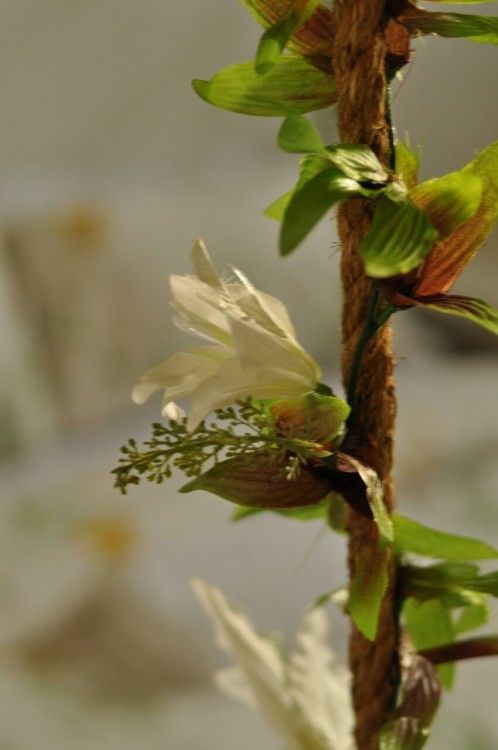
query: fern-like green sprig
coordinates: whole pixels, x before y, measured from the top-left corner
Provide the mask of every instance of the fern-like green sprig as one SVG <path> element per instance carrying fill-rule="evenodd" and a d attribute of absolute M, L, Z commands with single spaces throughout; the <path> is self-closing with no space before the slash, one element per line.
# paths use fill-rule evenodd
<path fill-rule="evenodd" d="M 215 421 L 202 421 L 191 433 L 187 429 L 187 419 L 165 423 L 153 423 L 151 439 L 145 442 L 143 447 L 139 447 L 134 439 L 130 439 L 121 449 L 123 456 L 119 461 L 119 465 L 112 472 L 115 476 L 115 485 L 125 495 L 128 485 L 138 485 L 143 476 L 152 482 L 161 483 L 172 475 L 173 469 L 179 469 L 188 477 L 197 477 L 211 465 L 242 455 L 250 456 L 253 452 L 263 449 L 267 450 L 276 461 L 286 458 L 287 479 L 292 480 L 298 476 L 301 466 L 312 457 L 325 457 L 323 447 L 316 442 L 304 440 L 289 433 L 282 435 L 275 423 L 274 417 L 265 402 L 248 399 L 235 405 L 219 409 L 214 414 Z"/>

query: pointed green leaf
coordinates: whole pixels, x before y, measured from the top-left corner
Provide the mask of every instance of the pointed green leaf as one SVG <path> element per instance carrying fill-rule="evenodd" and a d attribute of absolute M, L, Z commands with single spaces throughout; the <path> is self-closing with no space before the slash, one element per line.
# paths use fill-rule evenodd
<path fill-rule="evenodd" d="M 235 510 L 231 516 L 230 520 L 233 522 L 237 522 L 253 516 L 258 515 L 262 513 L 267 512 L 267 509 L 258 507 L 252 507 L 240 506 Z"/>
<path fill-rule="evenodd" d="M 210 469 L 181 487 L 179 491 L 185 493 L 197 490 L 202 490 L 210 492 L 234 503 L 248 507 L 275 509 L 299 507 L 316 504 L 323 500 L 331 488 L 330 478 L 327 471 L 313 468 L 303 464 L 297 477 L 288 480 L 286 456 L 282 457 L 266 451 L 255 451 L 249 454 L 238 456 L 216 464 Z"/>
<path fill-rule="evenodd" d="M 382 483 L 376 471 L 372 468 L 355 458 L 338 450 L 336 454 L 336 464 L 339 471 L 352 471 L 358 473 L 365 486 L 367 499 L 369 505 L 379 534 L 379 549 L 382 550 L 392 543 L 394 538 L 394 526 L 384 501 L 384 493 Z"/>
<path fill-rule="evenodd" d="M 299 179 L 294 188 L 278 199 L 273 203 L 264 211 L 264 215 L 271 219 L 278 221 L 283 221 L 285 212 L 293 194 L 307 183 L 313 177 L 328 168 L 328 166 L 324 159 L 316 155 L 312 154 L 304 157 L 300 162 L 301 166 Z"/>
<path fill-rule="evenodd" d="M 328 513 L 327 518 L 329 526 L 336 532 L 343 535 L 347 535 L 346 516 L 346 502 L 343 496 L 336 492 L 330 492 L 328 499 Z"/>
<path fill-rule="evenodd" d="M 429 297 L 415 297 L 418 304 L 440 312 L 454 315 L 466 318 L 483 327 L 498 336 L 498 310 L 492 307 L 485 302 L 477 298 L 468 297 L 460 295 L 434 295 Z"/>
<path fill-rule="evenodd" d="M 286 208 L 283 220 L 280 237 L 280 254 L 288 255 L 297 247 L 331 207 L 345 198 L 355 195 L 363 194 L 362 188 L 357 182 L 345 177 L 337 168 L 329 168 L 314 176 L 292 194 Z"/>
<path fill-rule="evenodd" d="M 359 630 L 368 640 L 373 641 L 376 635 L 381 604 L 388 585 L 387 561 L 388 557 L 387 551 L 376 551 L 374 556 L 363 556 L 356 560 L 356 566 L 354 576 L 350 586 L 349 601 L 349 611 L 352 619 Z"/>
<path fill-rule="evenodd" d="M 363 144 L 341 144 L 336 146 L 330 146 L 326 148 L 330 161 L 348 177 L 361 183 L 366 182 L 371 182 L 383 185 L 387 182 L 388 174 L 370 147 Z"/>
<path fill-rule="evenodd" d="M 386 278 L 406 273 L 420 265 L 431 249 L 437 238 L 437 232 L 423 211 L 408 200 L 396 203 L 384 195 L 379 200 L 371 228 L 360 244 L 359 251 L 365 265 L 365 273 L 372 278 Z"/>
<path fill-rule="evenodd" d="M 484 600 L 473 604 L 470 604 L 464 607 L 460 616 L 454 623 L 454 629 L 456 635 L 476 629 L 486 624 L 491 616 L 490 608 Z"/>
<path fill-rule="evenodd" d="M 392 518 L 394 525 L 395 552 L 399 554 L 410 553 L 437 559 L 444 559 L 452 561 L 460 561 L 486 559 L 493 559 L 498 557 L 498 551 L 485 542 L 468 537 L 446 533 L 436 530 L 394 512 Z"/>
<path fill-rule="evenodd" d="M 407 144 L 397 141 L 395 147 L 396 172 L 402 179 L 408 189 L 414 188 L 417 183 L 417 179 L 420 160 L 420 154 L 415 153 Z"/>
<path fill-rule="evenodd" d="M 448 608 L 460 607 L 481 602 L 484 596 L 498 596 L 498 572 L 481 575 L 477 566 L 467 563 L 445 563 L 426 567 L 422 567 L 411 565 L 404 565 L 402 569 L 401 578 L 405 592 L 421 601 L 432 599 L 438 599 Z"/>
<path fill-rule="evenodd" d="M 483 183 L 481 179 L 468 171 L 463 171 L 451 173 L 440 178 L 431 179 L 419 184 L 409 192 L 409 196 L 416 205 L 422 209 L 438 232 L 441 239 L 445 238 L 466 220 L 472 217 L 480 206 L 483 190 Z"/>
<path fill-rule="evenodd" d="M 482 189 L 479 206 L 472 215 L 453 229 L 450 234 L 437 243 L 425 261 L 422 273 L 412 289 L 412 295 L 418 298 L 441 294 L 449 290 L 466 265 L 480 248 L 489 235 L 498 217 L 498 141 L 491 144 L 477 155 L 472 162 L 464 167 L 458 174 L 465 178 L 470 176 L 481 181 Z M 420 205 L 433 221 L 431 206 Z M 437 218 L 434 216 L 434 223 L 437 229 Z M 466 200 L 466 192 L 462 199 Z"/>
<path fill-rule="evenodd" d="M 284 151 L 290 153 L 315 153 L 328 155 L 322 140 L 320 134 L 313 124 L 307 118 L 297 115 L 291 115 L 286 117 L 278 133 L 277 142 L 278 146 Z"/>
<path fill-rule="evenodd" d="M 225 68 L 217 73 L 209 81 L 193 80 L 193 88 L 201 98 L 217 107 L 239 113 L 258 116 L 285 116 L 292 112 L 300 114 L 324 108 L 335 103 L 337 96 L 335 81 L 332 76 L 315 68 L 300 57 L 288 55 L 281 56 L 267 75 L 259 76 L 256 72 L 252 61 Z"/>
<path fill-rule="evenodd" d="M 292 36 L 302 25 L 313 12 L 318 4 L 318 0 L 291 0 L 290 4 L 281 17 L 264 32 L 259 42 L 255 60 L 256 72 L 261 75 L 268 73 L 275 64 Z"/>
<path fill-rule="evenodd" d="M 401 23 L 408 28 L 412 35 L 423 34 L 434 34 L 448 38 L 467 38 L 472 41 L 481 43 L 498 44 L 498 17 L 456 13 L 428 12 L 418 9 L 411 15 L 405 14 L 400 19 Z"/>
<path fill-rule="evenodd" d="M 454 630 L 450 613 L 439 601 L 435 599 L 421 603 L 409 597 L 404 603 L 403 612 L 407 629 L 417 651 L 423 650 L 453 642 L 455 638 Z M 449 690 L 453 684 L 454 664 L 446 664 L 438 668 L 444 687 Z"/>

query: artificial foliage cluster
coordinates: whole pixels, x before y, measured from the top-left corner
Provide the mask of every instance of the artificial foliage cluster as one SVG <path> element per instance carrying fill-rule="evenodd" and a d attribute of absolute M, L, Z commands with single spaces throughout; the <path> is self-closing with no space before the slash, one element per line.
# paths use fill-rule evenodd
<path fill-rule="evenodd" d="M 498 310 L 483 300 L 450 292 L 454 282 L 486 240 L 498 218 L 498 141 L 492 143 L 456 172 L 418 183 L 419 154 L 396 139 L 388 85 L 410 59 L 410 38 L 426 35 L 466 38 L 477 43 L 498 44 L 498 17 L 427 11 L 408 1 L 386 3 L 371 32 L 384 37 L 384 123 L 388 136 L 388 152 L 382 155 L 373 142 L 326 144 L 315 126 L 302 115 L 339 103 L 343 86 L 334 57 L 344 4 L 341 0 L 331 9 L 315 0 L 242 0 L 257 22 L 265 28 L 253 59 L 193 82 L 196 93 L 212 105 L 241 114 L 284 118 L 276 138 L 280 149 L 300 156 L 297 184 L 265 210 L 266 216 L 281 223 L 279 249 L 283 257 L 292 252 L 334 206 L 356 206 L 347 216 L 365 216 L 365 229 L 355 248 L 367 297 L 344 385 L 346 400 L 337 397 L 321 381 L 321 368 L 300 346 L 283 303 L 255 289 L 239 269 L 220 276 L 201 242 L 195 243 L 192 257 L 196 276 L 170 279 L 178 325 L 209 343 L 174 355 L 146 373 L 134 390 L 134 400 L 142 404 L 155 390 L 164 389 L 163 422 L 154 424 L 152 437 L 142 448 L 130 439 L 114 472 L 116 486 L 124 492 L 143 478 L 160 483 L 178 469 L 190 480 L 179 491 L 206 490 L 237 504 L 235 521 L 268 511 L 299 521 L 320 519 L 333 531 L 350 536 L 352 566 L 344 606 L 361 638 L 370 644 L 369 658 L 352 657 L 358 750 L 419 750 L 427 741 L 443 688 L 450 689 L 457 660 L 498 653 L 498 636 L 467 636 L 489 622 L 489 597 L 498 597 L 498 572 L 482 572 L 475 561 L 497 559 L 498 551 L 486 542 L 431 529 L 394 512 L 387 494 L 389 479 L 379 435 L 364 429 L 366 363 L 375 357 L 375 344 L 394 314 L 418 306 L 466 318 L 498 335 Z M 369 695 L 367 681 L 379 677 L 367 670 L 388 641 L 389 684 L 384 703 L 364 706 L 357 695 Z M 204 589 L 201 596 L 221 607 L 215 617 L 226 626 L 223 613 L 229 605 L 212 590 Z M 191 400 L 190 416 L 175 401 L 185 397 Z M 344 321 L 350 314 L 345 291 Z M 331 750 L 331 743 L 308 746 Z M 322 594 L 316 606 L 330 598 Z"/>

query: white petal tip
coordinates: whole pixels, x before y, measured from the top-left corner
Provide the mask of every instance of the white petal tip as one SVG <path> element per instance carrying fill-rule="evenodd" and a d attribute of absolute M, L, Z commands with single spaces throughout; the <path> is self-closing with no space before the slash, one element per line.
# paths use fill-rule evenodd
<path fill-rule="evenodd" d="M 167 402 L 163 407 L 161 412 L 163 417 L 173 421 L 179 422 L 186 416 L 186 412 L 174 402 Z"/>

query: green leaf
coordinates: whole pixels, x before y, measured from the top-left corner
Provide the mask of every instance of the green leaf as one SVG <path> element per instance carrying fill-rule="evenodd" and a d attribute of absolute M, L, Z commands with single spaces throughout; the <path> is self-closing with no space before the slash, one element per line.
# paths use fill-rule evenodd
<path fill-rule="evenodd" d="M 271 219 L 278 221 L 283 221 L 284 215 L 291 198 L 294 193 L 303 186 L 313 177 L 329 167 L 323 158 L 313 154 L 304 157 L 300 162 L 301 166 L 299 179 L 294 188 L 278 199 L 273 203 L 264 211 L 264 215 Z"/>
<path fill-rule="evenodd" d="M 339 144 L 341 145 L 327 147 L 328 156 L 331 162 L 344 173 L 344 175 L 361 183 L 366 182 L 372 182 L 383 186 L 387 182 L 388 176 L 386 171 L 371 148 L 363 144 Z M 375 192 L 371 192 L 372 197 L 375 197 Z"/>
<path fill-rule="evenodd" d="M 376 635 L 381 604 L 387 589 L 388 581 L 387 565 L 388 551 L 376 551 L 375 555 L 363 556 L 356 560 L 356 566 L 354 576 L 350 586 L 349 599 L 349 611 L 352 619 L 359 630 L 368 640 L 373 641 Z"/>
<path fill-rule="evenodd" d="M 328 507 L 328 514 L 327 518 L 329 526 L 336 532 L 343 535 L 347 535 L 346 518 L 346 502 L 343 496 L 336 492 L 331 492 L 328 497 L 329 502 Z"/>
<path fill-rule="evenodd" d="M 420 651 L 452 642 L 456 639 L 450 612 L 436 599 L 420 603 L 409 597 L 404 603 L 403 612 L 407 629 L 416 649 Z M 454 664 L 446 664 L 438 668 L 444 687 L 449 690 L 453 684 Z"/>
<path fill-rule="evenodd" d="M 409 196 L 416 205 L 424 211 L 442 239 L 449 235 L 466 220 L 472 217 L 480 206 L 483 189 L 483 182 L 479 177 L 465 170 L 456 172 L 420 183 L 409 192 Z"/>
<path fill-rule="evenodd" d="M 457 295 L 442 294 L 425 297 L 416 297 L 417 304 L 424 306 L 442 313 L 450 314 L 465 318 L 474 322 L 488 330 L 492 333 L 498 335 L 498 310 L 492 307 L 481 299 Z"/>
<path fill-rule="evenodd" d="M 237 522 L 245 519 L 262 513 L 267 512 L 267 509 L 258 507 L 251 507 L 239 506 L 233 513 L 230 519 L 233 522 Z"/>
<path fill-rule="evenodd" d="M 292 508 L 280 509 L 253 507 L 246 507 L 242 506 L 233 513 L 230 520 L 236 522 L 261 513 L 270 512 L 297 521 L 322 520 L 327 520 L 328 514 L 328 501 L 326 497 L 324 500 L 314 505 Z"/>
<path fill-rule="evenodd" d="M 454 630 L 456 635 L 476 629 L 484 625 L 488 622 L 490 615 L 490 608 L 484 600 L 473 604 L 470 604 L 464 607 L 460 616 L 454 623 Z"/>
<path fill-rule="evenodd" d="M 256 72 L 252 61 L 232 66 L 219 71 L 209 81 L 193 80 L 193 88 L 201 98 L 217 107 L 239 113 L 258 116 L 285 116 L 291 113 L 301 114 L 324 108 L 335 103 L 337 96 L 335 81 L 332 76 L 310 65 L 301 57 L 287 55 L 281 56 L 267 75 L 259 76 Z"/>
<path fill-rule="evenodd" d="M 498 597 L 498 572 L 480 575 L 478 567 L 468 563 L 456 563 L 452 562 L 424 567 L 405 565 L 400 568 L 400 580 L 405 593 L 421 601 L 432 599 L 438 599 L 448 608 L 453 608 L 481 602 L 484 595 Z"/>
<path fill-rule="evenodd" d="M 330 31 L 332 20 L 331 10 L 318 2 L 315 10 L 294 33 L 288 40 L 287 46 L 290 50 L 306 57 L 308 61 L 325 71 L 330 72 L 331 67 L 332 43 Z M 288 7 L 288 0 L 242 0 L 242 2 L 253 16 L 264 28 L 268 28 L 277 23 Z"/>
<path fill-rule="evenodd" d="M 314 505 L 309 505 L 309 506 L 275 510 L 273 511 L 279 515 L 298 521 L 323 520 L 327 520 L 328 506 L 328 502 L 326 497 L 324 500 Z"/>
<path fill-rule="evenodd" d="M 437 559 L 445 559 L 451 561 L 459 561 L 489 559 L 494 559 L 498 557 L 498 550 L 483 541 L 464 536 L 456 535 L 436 530 L 394 512 L 392 518 L 394 525 L 394 549 L 397 554 L 410 553 Z"/>
<path fill-rule="evenodd" d="M 328 155 L 319 133 L 312 123 L 304 117 L 297 115 L 289 115 L 283 122 L 278 134 L 277 141 L 278 146 L 284 151 L 288 153 L 315 153 Z"/>
<path fill-rule="evenodd" d="M 286 456 L 280 457 L 272 452 L 261 450 L 231 458 L 216 464 L 210 469 L 181 487 L 179 491 L 185 493 L 197 490 L 207 491 L 242 506 L 269 509 L 291 508 L 317 504 L 325 498 L 331 488 L 330 479 L 327 471 L 313 468 L 306 465 L 301 466 L 299 474 L 290 481 L 288 477 Z"/>
<path fill-rule="evenodd" d="M 361 186 L 355 181 L 345 177 L 342 172 L 335 168 L 329 168 L 314 176 L 293 192 L 287 205 L 283 219 L 280 237 L 280 253 L 285 256 L 291 253 L 305 238 L 312 229 L 332 206 L 348 197 L 363 193 Z"/>
<path fill-rule="evenodd" d="M 277 142 L 280 148 L 289 153 L 313 153 L 321 155 L 342 171 L 345 176 L 360 182 L 371 182 L 383 185 L 387 182 L 388 174 L 370 147 L 363 144 L 343 144 L 325 147 L 318 131 L 310 121 L 303 117 L 296 115 L 291 115 L 285 119 L 280 129 Z"/>
<path fill-rule="evenodd" d="M 382 483 L 376 471 L 372 468 L 363 463 L 356 458 L 339 451 L 336 454 L 336 465 L 339 471 L 358 473 L 365 486 L 367 498 L 379 536 L 379 549 L 383 550 L 393 542 L 394 536 L 394 529 L 392 521 L 384 501 L 384 495 Z"/>
<path fill-rule="evenodd" d="M 255 67 L 258 74 L 267 74 L 273 67 L 292 36 L 312 14 L 318 4 L 318 0 L 292 0 L 288 8 L 277 21 L 266 30 L 259 41 L 255 62 Z"/>
<path fill-rule="evenodd" d="M 372 278 L 387 278 L 401 274 L 405 274 L 419 266 L 430 251 L 437 238 L 437 232 L 423 211 L 408 200 L 396 203 L 386 196 L 382 196 L 379 201 L 370 230 L 360 243 L 359 251 L 365 265 L 365 273 Z"/>
<path fill-rule="evenodd" d="M 460 171 L 459 175 L 465 178 L 470 176 L 481 182 L 481 199 L 478 207 L 472 215 L 453 229 L 450 234 L 437 243 L 424 262 L 422 273 L 413 286 L 411 296 L 417 299 L 443 294 L 449 290 L 468 263 L 488 237 L 498 217 L 498 142 L 495 142 L 479 153 L 474 160 Z M 431 204 L 421 206 L 438 229 L 437 216 L 433 220 Z M 475 201 L 477 190 L 471 187 L 471 202 Z M 466 188 L 462 200 L 466 201 Z M 488 316 L 484 314 L 484 321 Z"/>
<path fill-rule="evenodd" d="M 420 160 L 420 154 L 415 153 L 407 144 L 397 141 L 395 147 L 395 152 L 396 172 L 402 179 L 408 189 L 414 188 L 417 183 L 417 179 Z"/>
<path fill-rule="evenodd" d="M 498 44 L 498 17 L 456 13 L 428 12 L 418 9 L 411 15 L 407 14 L 400 18 L 400 22 L 407 27 L 412 35 L 421 34 L 434 34 L 448 38 L 467 38 L 472 41 L 481 43 Z"/>

